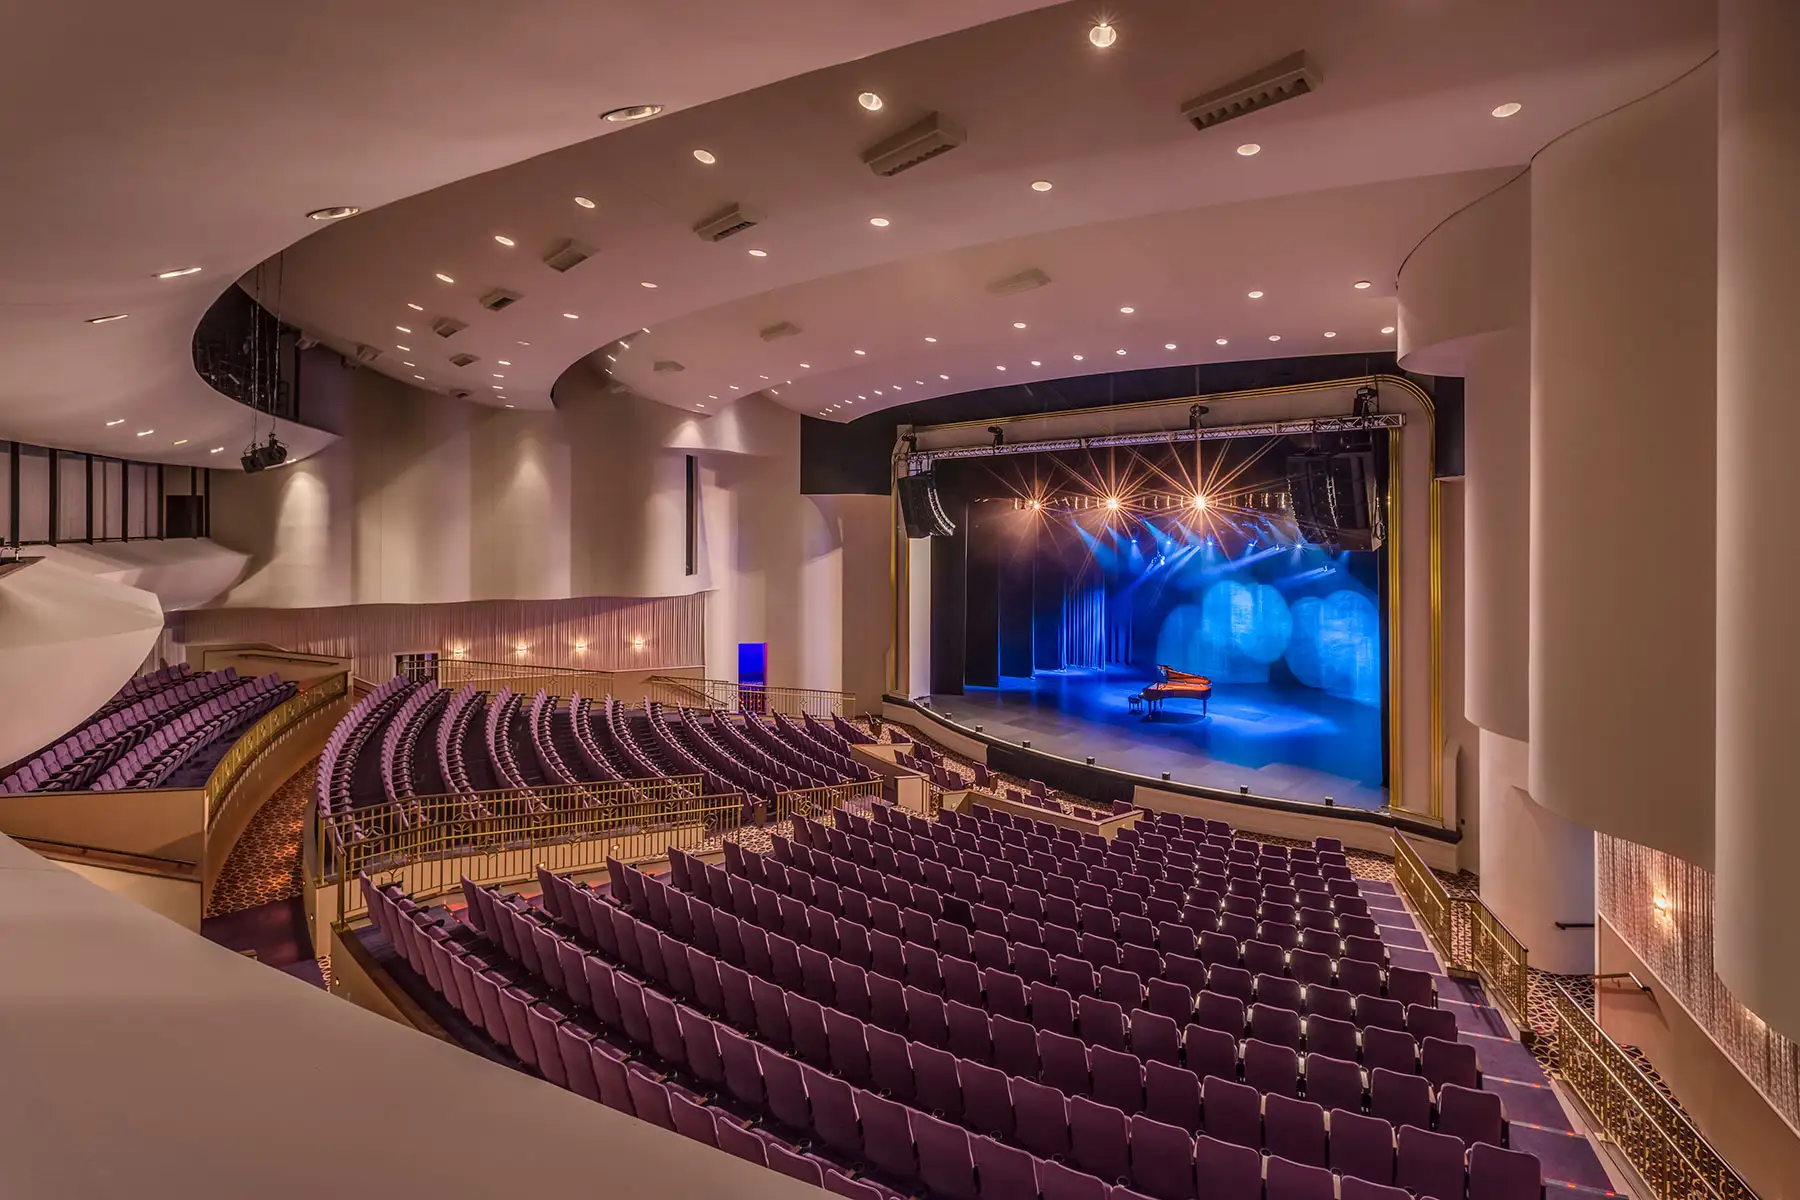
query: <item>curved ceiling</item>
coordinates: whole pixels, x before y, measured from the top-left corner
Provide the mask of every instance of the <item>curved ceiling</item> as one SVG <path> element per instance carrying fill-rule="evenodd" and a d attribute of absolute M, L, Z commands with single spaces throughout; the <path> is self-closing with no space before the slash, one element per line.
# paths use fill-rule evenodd
<path fill-rule="evenodd" d="M 1136 0 L 1116 7 L 1117 44 L 1100 50 L 1086 38 L 1092 10 L 1073 5 L 1033 10 L 677 112 L 391 205 L 319 233 L 283 256 L 283 313 L 347 354 L 364 345 L 382 352 L 374 365 L 418 386 L 526 409 L 548 407 L 558 377 L 584 359 L 633 391 L 682 408 L 710 410 L 759 388 L 798 410 L 847 420 L 870 408 L 973 387 L 1166 361 L 1192 362 L 1392 347 L 1393 279 L 1405 254 L 1436 222 L 1507 178 L 1556 135 L 1679 75 L 1713 49 L 1713 6 L 1677 0 L 1582 5 L 1532 0 L 1500 6 L 1473 0 L 1284 0 L 1252 6 L 1175 0 Z M 1199 133 L 1180 116 L 1181 102 L 1303 48 L 1324 77 L 1316 93 Z M 967 144 L 893 178 L 876 177 L 859 159 L 864 148 L 936 110 L 968 129 Z M 693 224 L 735 201 L 763 218 L 755 228 L 714 244 L 695 235 Z M 1034 266 L 1052 281 L 1034 292 L 997 299 L 987 285 Z M 594 248 L 594 257 L 560 275 L 539 260 L 566 238 Z M 501 313 L 484 310 L 479 298 L 497 286 L 522 297 Z M 442 316 L 467 325 L 446 340 L 426 332 Z M 857 105 L 865 89 L 885 98 L 877 113 Z M 761 332 L 785 322 L 799 332 L 769 340 Z M 1506 120 L 1490 112 L 1507 101 L 1524 107 Z"/>
<path fill-rule="evenodd" d="M 1037 0 L 786 0 L 764 6 L 726 0 L 513 0 L 501 6 L 467 0 L 313 0 L 304 6 L 207 0 L 125 5 L 97 0 L 14 6 L 0 48 L 0 144 L 6 145 L 6 186 L 0 189 L 0 437 L 175 463 L 227 466 L 251 430 L 248 410 L 211 390 L 192 370 L 193 329 L 221 289 L 266 257 L 321 230 L 305 213 L 340 203 L 369 209 L 623 128 L 598 121 L 603 110 L 650 101 L 678 110 L 1033 7 Z M 301 455 L 329 440 L 329 434 L 284 425 L 283 433 Z M 200 273 L 162 281 L 156 274 L 192 266 Z M 99 325 L 89 319 L 123 313 L 127 318 Z"/>

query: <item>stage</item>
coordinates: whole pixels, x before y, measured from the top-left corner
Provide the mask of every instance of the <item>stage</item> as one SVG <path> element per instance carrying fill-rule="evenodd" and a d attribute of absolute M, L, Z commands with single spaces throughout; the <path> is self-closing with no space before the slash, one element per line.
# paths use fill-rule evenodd
<path fill-rule="evenodd" d="M 1379 707 L 1292 683 L 1216 683 L 1206 717 L 1198 700 L 1174 699 L 1150 717 L 1129 712 L 1128 699 L 1156 677 L 1130 671 L 1070 669 L 1002 679 L 998 688 L 966 687 L 964 695 L 933 695 L 931 708 L 962 725 L 981 724 L 986 734 L 1008 741 L 1031 740 L 1033 748 L 1078 761 L 1093 755 L 1097 765 L 1155 778 L 1168 771 L 1173 781 L 1278 798 L 1367 809 L 1386 808 L 1388 800 L 1382 781 L 1382 733 Z"/>

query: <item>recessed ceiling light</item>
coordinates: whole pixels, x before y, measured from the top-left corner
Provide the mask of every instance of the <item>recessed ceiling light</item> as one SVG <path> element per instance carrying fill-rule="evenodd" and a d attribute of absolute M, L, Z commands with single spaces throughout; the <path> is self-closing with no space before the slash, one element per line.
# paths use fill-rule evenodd
<path fill-rule="evenodd" d="M 145 429 L 147 430 L 138 431 L 136 436 L 141 437 L 147 436 L 152 434 L 156 431 L 153 429 Z"/>
<path fill-rule="evenodd" d="M 1073 360 L 1078 362 L 1084 361 L 1084 355 L 1079 354 L 1072 355 Z"/>
<path fill-rule="evenodd" d="M 437 272 L 434 277 L 445 284 L 452 284 L 456 281 L 452 277 L 442 272 Z"/>
<path fill-rule="evenodd" d="M 698 409 L 704 409 L 705 405 L 697 402 L 695 406 Z"/>
<path fill-rule="evenodd" d="M 1396 333 L 1396 327 L 1392 326 L 1386 326 L 1381 329 L 1380 332 L 1385 335 L 1390 335 Z"/>
<path fill-rule="evenodd" d="M 1034 181 L 1030 186 L 1034 191 L 1042 193 L 1050 191 L 1054 186 L 1051 181 L 1045 180 Z"/>
<path fill-rule="evenodd" d="M 424 311 L 422 306 L 415 303 L 408 302 L 406 306 L 415 311 Z"/>
<path fill-rule="evenodd" d="M 647 289 L 655 289 L 659 286 L 656 283 L 647 281 L 641 281 L 640 286 Z"/>
<path fill-rule="evenodd" d="M 512 403 L 507 403 L 503 406 L 508 409 L 512 409 L 516 406 Z"/>
<path fill-rule="evenodd" d="M 1260 290 L 1252 290 L 1247 293 L 1248 298 L 1255 299 L 1259 299 L 1264 296 L 1264 292 Z"/>
<path fill-rule="evenodd" d="M 403 365 L 409 367 L 416 367 L 416 363 L 408 361 L 402 363 Z"/>
<path fill-rule="evenodd" d="M 221 446 L 210 448 L 209 453 L 215 454 L 223 451 L 225 447 Z"/>
<path fill-rule="evenodd" d="M 939 376 L 940 380 L 948 381 L 950 377 L 946 374 L 940 374 Z"/>
<path fill-rule="evenodd" d="M 858 398 L 865 400 L 868 398 L 866 394 L 859 394 Z"/>
<path fill-rule="evenodd" d="M 923 339 L 928 343 L 936 343 L 938 339 L 933 336 L 928 336 Z"/>
<path fill-rule="evenodd" d="M 1323 336 L 1328 339 L 1335 338 L 1337 335 L 1335 331 L 1324 331 Z"/>
<path fill-rule="evenodd" d="M 1268 340 L 1272 342 L 1277 342 L 1281 340 L 1281 335 L 1275 334 L 1277 335 L 1269 335 Z"/>
<path fill-rule="evenodd" d="M 1120 313 L 1128 315 L 1133 314 L 1135 311 L 1134 307 L 1130 306 L 1123 306 L 1119 309 Z"/>
<path fill-rule="evenodd" d="M 1217 345 L 1223 346 L 1228 344 L 1228 339 L 1224 338 L 1217 338 L 1215 341 Z"/>
<path fill-rule="evenodd" d="M 866 351 L 859 349 L 854 349 L 853 352 L 855 355 L 862 356 L 866 356 Z"/>
<path fill-rule="evenodd" d="M 770 378 L 769 376 L 759 374 L 759 378 L 767 382 Z"/>
<path fill-rule="evenodd" d="M 506 376 L 502 373 L 493 373 L 491 377 L 498 379 L 504 379 Z"/>
<path fill-rule="evenodd" d="M 416 374 L 412 377 L 419 380 L 423 380 L 426 378 L 422 375 Z"/>
<path fill-rule="evenodd" d="M 881 110 L 884 105 L 883 99 L 876 93 L 866 91 L 858 94 L 857 101 L 861 107 L 871 112 Z"/>
<path fill-rule="evenodd" d="M 164 280 L 187 276 L 201 272 L 204 268 L 197 266 L 192 266 L 164 271 L 156 274 L 155 278 Z"/>
<path fill-rule="evenodd" d="M 873 226 L 880 228 L 884 228 L 890 226 L 890 219 L 878 216 L 870 218 L 869 223 Z"/>
<path fill-rule="evenodd" d="M 1236 148 L 1236 152 L 1239 156 L 1248 157 L 1254 156 L 1259 153 L 1262 148 L 1260 144 L 1256 143 L 1245 143 L 1240 145 Z"/>
<path fill-rule="evenodd" d="M 412 329 L 402 326 L 397 325 L 395 328 L 400 332 L 409 334 L 412 333 Z"/>
<path fill-rule="evenodd" d="M 1043 366 L 1040 360 L 1031 360 L 1030 365 L 1035 368 Z"/>
<path fill-rule="evenodd" d="M 1166 343 L 1164 349 L 1171 351 L 1178 349 L 1177 343 Z"/>
<path fill-rule="evenodd" d="M 396 345 L 396 349 L 397 349 L 403 352 L 411 352 L 411 348 L 406 346 Z"/>
<path fill-rule="evenodd" d="M 1003 365 L 996 365 L 996 370 L 1003 372 L 1008 369 Z"/>
<path fill-rule="evenodd" d="M 747 251 L 750 256 L 761 258 L 767 256 L 768 251 L 758 248 L 754 248 Z"/>
<path fill-rule="evenodd" d="M 512 365 L 510 360 L 497 360 L 497 365 L 508 366 Z"/>
<path fill-rule="evenodd" d="M 85 319 L 87 323 L 95 325 L 114 322 L 125 319 L 130 314 L 120 313 Z"/>
<path fill-rule="evenodd" d="M 358 214 L 361 210 L 359 206 L 345 205 L 324 207 L 306 213 L 307 218 L 317 221 L 329 221 L 338 220 Z"/>
<path fill-rule="evenodd" d="M 1358 290 L 1366 290 L 1372 288 L 1372 282 L 1368 280 L 1361 280 L 1354 283 L 1353 287 Z"/>
<path fill-rule="evenodd" d="M 528 347 L 532 344 L 528 341 L 517 341 L 516 344 Z"/>
<path fill-rule="evenodd" d="M 1027 322 L 1018 321 L 1013 323 L 1013 328 L 1022 330 L 1027 328 Z"/>
<path fill-rule="evenodd" d="M 589 198 L 584 196 L 574 196 L 574 202 L 579 206 L 586 209 L 593 209 L 597 207 L 596 202 Z"/>
<path fill-rule="evenodd" d="M 563 316 L 567 319 L 575 320 L 579 319 L 579 315 L 571 312 L 564 312 Z"/>
<path fill-rule="evenodd" d="M 709 395 L 709 399 L 716 400 L 720 398 L 716 395 Z"/>
<path fill-rule="evenodd" d="M 873 394 L 878 395 L 883 395 L 884 393 L 882 389 L 873 389 Z M 836 404 L 832 407 L 838 407 Z"/>
<path fill-rule="evenodd" d="M 107 427 L 112 427 L 124 423 L 125 418 L 118 418 L 105 423 Z"/>
<path fill-rule="evenodd" d="M 695 160 L 705 165 L 712 165 L 716 163 L 716 156 L 711 152 L 704 149 L 695 149 L 692 153 Z"/>
<path fill-rule="evenodd" d="M 799 364 L 800 367 L 804 369 L 810 369 L 810 364 L 804 362 Z"/>
<path fill-rule="evenodd" d="M 505 385 L 498 384 L 493 385 L 489 385 L 495 390 L 503 390 Z"/>
<path fill-rule="evenodd" d="M 1108 48 L 1116 43 L 1118 36 L 1117 28 L 1103 20 L 1094 24 L 1088 32 L 1088 40 L 1097 48 Z"/>
<path fill-rule="evenodd" d="M 602 119 L 617 123 L 638 121 L 657 115 L 664 109 L 661 104 L 640 104 L 612 109 L 602 114 Z"/>
<path fill-rule="evenodd" d="M 1498 106 L 1491 111 L 1492 116 L 1498 118 L 1507 118 L 1515 115 L 1522 110 L 1522 104 L 1515 102 L 1508 102 Z"/>
<path fill-rule="evenodd" d="M 174 441 L 171 445 L 178 446 L 188 444 L 189 440 L 185 438 Z"/>
<path fill-rule="evenodd" d="M 494 235 L 494 240 L 499 244 L 506 247 L 512 247 L 516 245 L 514 239 L 504 235 Z"/>
<path fill-rule="evenodd" d="M 1121 348 L 1116 350 L 1116 354 L 1122 356 L 1126 354 L 1128 350 Z"/>

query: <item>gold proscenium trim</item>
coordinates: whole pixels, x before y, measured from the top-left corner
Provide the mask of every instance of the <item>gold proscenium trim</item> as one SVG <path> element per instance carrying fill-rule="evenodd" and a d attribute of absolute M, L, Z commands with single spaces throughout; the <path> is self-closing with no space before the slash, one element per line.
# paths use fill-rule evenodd
<path fill-rule="evenodd" d="M 1435 407 L 1430 395 L 1410 379 L 1400 375 L 1382 374 L 1215 394 L 1186 396 L 1084 409 L 1061 410 L 912 427 L 909 432 L 922 435 L 962 429 L 987 429 L 1026 423 L 1171 408 L 1185 409 L 1196 403 L 1210 405 L 1370 385 L 1401 390 L 1416 398 L 1424 417 L 1428 517 L 1429 725 L 1431 746 L 1427 812 L 1432 820 L 1443 823 L 1442 718 L 1442 625 L 1441 494 L 1435 471 Z M 1389 541 L 1389 703 L 1388 742 L 1390 766 L 1389 809 L 1406 811 L 1403 802 L 1405 716 L 1401 709 L 1404 634 L 1401 568 L 1403 545 L 1401 492 L 1404 484 L 1400 446 L 1403 429 L 1390 430 L 1387 498 Z M 908 542 L 900 533 L 898 494 L 894 488 L 890 509 L 893 526 L 891 563 L 892 607 L 889 689 L 902 694 L 910 674 L 909 638 L 901 634 L 911 623 Z M 897 444 L 893 460 L 895 478 L 905 470 L 905 455 Z"/>

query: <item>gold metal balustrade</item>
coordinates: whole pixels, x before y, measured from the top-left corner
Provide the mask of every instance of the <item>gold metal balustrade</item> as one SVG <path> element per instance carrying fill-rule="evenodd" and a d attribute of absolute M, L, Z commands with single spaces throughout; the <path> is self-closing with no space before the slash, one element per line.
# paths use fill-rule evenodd
<path fill-rule="evenodd" d="M 804 789 L 796 789 L 777 793 L 776 822 L 786 822 L 797 816 L 820 819 L 833 810 L 847 804 L 865 806 L 870 802 L 881 799 L 883 792 L 883 782 L 878 779 Z"/>
<path fill-rule="evenodd" d="M 436 682 L 451 691 L 467 684 L 481 691 L 496 693 L 504 688 L 529 697 L 541 689 L 552 696 L 567 697 L 577 692 L 592 699 L 619 693 L 618 677 L 611 672 L 522 663 L 499 663 L 440 655 L 436 659 Z"/>
<path fill-rule="evenodd" d="M 1600 1135 L 1618 1146 L 1657 1200 L 1754 1200 L 1755 1193 L 1706 1140 L 1687 1117 L 1601 1028 L 1592 1014 L 1558 983 L 1551 981 L 1551 1000 L 1555 1021 L 1552 1054 L 1557 1075 L 1585 1105 Z"/>
<path fill-rule="evenodd" d="M 262 754 L 302 725 L 313 713 L 343 698 L 350 688 L 350 676 L 346 671 L 322 678 L 268 712 L 237 740 L 215 766 L 204 786 L 205 828 L 211 830 L 236 784 Z"/>
<path fill-rule="evenodd" d="M 1404 835 L 1395 831 L 1393 838 L 1397 885 L 1420 919 L 1449 974 L 1481 978 L 1488 992 L 1518 1028 L 1528 1045 L 1532 1038 L 1528 1006 L 1529 971 L 1527 950 L 1478 898 L 1452 896 Z"/>
<path fill-rule="evenodd" d="M 792 717 L 808 715 L 818 718 L 847 715 L 855 711 L 855 694 L 826 690 L 739 684 L 732 681 L 655 675 L 646 680 L 644 691 L 647 698 L 682 707 L 700 707 L 733 712 L 779 713 Z"/>

